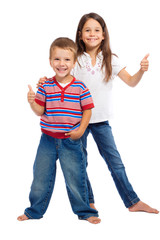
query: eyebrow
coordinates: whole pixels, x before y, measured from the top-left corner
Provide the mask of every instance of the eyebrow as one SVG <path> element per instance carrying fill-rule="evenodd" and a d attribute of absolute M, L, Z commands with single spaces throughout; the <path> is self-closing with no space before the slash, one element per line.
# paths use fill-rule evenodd
<path fill-rule="evenodd" d="M 83 29 L 87 29 L 92 27 L 87 26 Z M 101 27 L 93 27 L 96 29 L 101 29 Z"/>

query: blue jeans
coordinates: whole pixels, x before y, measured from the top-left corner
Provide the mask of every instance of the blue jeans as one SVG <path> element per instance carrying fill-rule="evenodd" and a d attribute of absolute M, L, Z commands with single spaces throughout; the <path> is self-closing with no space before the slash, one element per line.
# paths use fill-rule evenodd
<path fill-rule="evenodd" d="M 78 215 L 79 219 L 86 219 L 92 216 L 98 216 L 98 212 L 94 209 L 90 208 L 89 204 L 88 191 L 86 177 L 86 161 L 83 149 L 81 140 L 73 140 L 69 138 L 65 139 L 56 139 L 47 135 L 43 133 L 42 134 L 35 161 L 33 169 L 34 176 L 29 197 L 30 202 L 31 206 L 25 209 L 25 215 L 31 219 L 37 219 L 42 218 L 48 207 L 53 190 L 55 182 L 56 170 L 56 160 L 59 158 L 60 163 L 63 173 L 65 180 L 66 185 L 69 198 L 73 212 Z"/>
<path fill-rule="evenodd" d="M 86 158 L 87 160 L 87 150 L 86 152 L 87 144 L 87 137 L 90 131 L 97 145 L 99 151 L 101 155 L 105 161 L 110 171 L 118 191 L 124 203 L 127 208 L 130 207 L 136 203 L 140 200 L 137 195 L 134 191 L 128 179 L 126 174 L 124 165 L 123 164 L 119 153 L 116 147 L 113 135 L 112 136 L 112 131 L 108 121 L 103 122 L 90 124 L 89 125 L 84 134 L 82 137 L 82 141 Z M 89 199 L 90 203 L 94 203 L 94 198 L 92 188 L 89 180 L 87 175 L 87 182 L 89 195 Z"/>

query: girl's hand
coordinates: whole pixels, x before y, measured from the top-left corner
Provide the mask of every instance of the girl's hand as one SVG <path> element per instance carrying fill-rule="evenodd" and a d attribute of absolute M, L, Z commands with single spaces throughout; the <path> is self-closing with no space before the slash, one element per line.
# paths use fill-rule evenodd
<path fill-rule="evenodd" d="M 148 53 L 142 60 L 140 64 L 141 65 L 141 69 L 143 72 L 148 71 L 149 63 L 148 59 L 149 55 Z"/>
<path fill-rule="evenodd" d="M 71 139 L 76 140 L 80 138 L 81 138 L 82 134 L 83 135 L 82 131 L 76 130 L 78 131 L 74 130 L 72 131 L 68 132 L 70 133 L 65 133 L 66 136 L 70 136 Z"/>
<path fill-rule="evenodd" d="M 40 78 L 37 84 L 37 88 L 39 88 L 47 79 L 47 77 L 42 77 L 44 78 Z"/>
<path fill-rule="evenodd" d="M 28 85 L 29 91 L 27 97 L 28 97 L 28 101 L 30 104 L 34 103 L 35 99 L 35 94 L 33 90 L 32 89 L 31 85 Z"/>

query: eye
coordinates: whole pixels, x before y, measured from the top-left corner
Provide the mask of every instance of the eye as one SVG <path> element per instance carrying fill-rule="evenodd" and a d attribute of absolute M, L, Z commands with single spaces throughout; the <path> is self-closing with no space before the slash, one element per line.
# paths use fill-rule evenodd
<path fill-rule="evenodd" d="M 58 58 L 53 59 L 56 61 L 57 61 L 60 59 Z"/>
<path fill-rule="evenodd" d="M 70 61 L 70 59 L 68 58 L 64 59 L 67 61 Z"/>

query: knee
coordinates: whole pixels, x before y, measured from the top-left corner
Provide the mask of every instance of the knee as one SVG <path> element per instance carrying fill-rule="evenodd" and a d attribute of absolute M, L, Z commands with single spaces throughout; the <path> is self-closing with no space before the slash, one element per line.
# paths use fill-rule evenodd
<path fill-rule="evenodd" d="M 113 171 L 111 170 L 118 172 L 126 170 L 125 169 L 125 167 L 123 163 L 121 162 L 117 162 L 119 163 L 115 163 L 110 166 L 110 170 Z"/>

